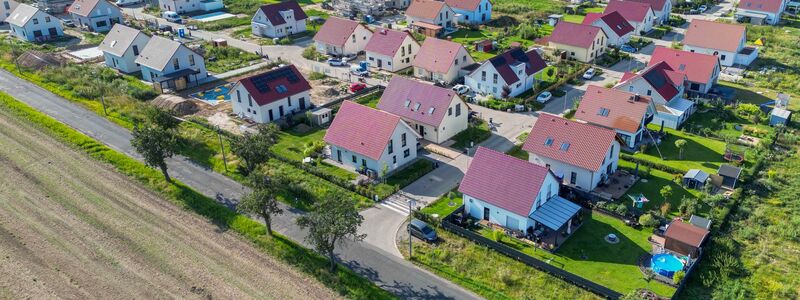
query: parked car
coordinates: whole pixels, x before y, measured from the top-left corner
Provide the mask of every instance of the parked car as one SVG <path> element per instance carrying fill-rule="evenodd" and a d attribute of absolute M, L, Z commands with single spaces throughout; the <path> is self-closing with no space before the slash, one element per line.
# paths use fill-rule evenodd
<path fill-rule="evenodd" d="M 463 95 L 468 93 L 471 91 L 470 87 L 466 86 L 467 85 L 457 84 L 459 85 L 455 85 L 452 89 L 454 91 L 459 95 Z"/>
<path fill-rule="evenodd" d="M 327 63 L 331 66 L 345 66 L 347 63 L 344 61 L 338 58 L 329 58 L 327 61 Z"/>
<path fill-rule="evenodd" d="M 142 2 L 142 0 L 116 0 L 115 4 L 120 7 L 130 5 L 134 5 Z"/>
<path fill-rule="evenodd" d="M 624 52 L 633 53 L 634 53 L 638 50 L 634 47 L 626 44 L 624 44 L 620 46 L 620 50 Z"/>
<path fill-rule="evenodd" d="M 63 21 L 62 19 L 62 25 L 66 27 L 75 27 L 75 25 L 73 21 L 68 19 L 64 19 Z"/>
<path fill-rule="evenodd" d="M 705 5 L 702 5 L 698 7 L 698 11 L 701 13 L 703 13 L 707 11 L 708 9 L 709 8 Z"/>
<path fill-rule="evenodd" d="M 352 83 L 349 87 L 350 92 L 355 93 L 360 91 L 366 88 L 367 87 L 366 84 L 358 82 L 359 83 Z"/>
<path fill-rule="evenodd" d="M 537 96 L 536 101 L 543 104 L 548 102 L 552 97 L 552 93 L 548 92 L 550 91 L 547 91 L 543 92 Z"/>
<path fill-rule="evenodd" d="M 176 12 L 170 11 L 164 11 L 163 13 L 162 11 L 161 17 L 170 22 L 179 23 L 183 22 L 182 21 L 181 17 Z"/>
<path fill-rule="evenodd" d="M 587 80 L 592 79 L 595 75 L 595 69 L 593 68 L 589 68 L 582 76 L 583 78 Z"/>
<path fill-rule="evenodd" d="M 428 242 L 435 242 L 438 238 L 438 237 L 434 229 L 428 224 L 418 219 L 412 219 L 408 225 L 409 230 L 411 235 L 418 238 Z"/>
<path fill-rule="evenodd" d="M 356 65 L 351 65 L 351 69 L 350 70 L 351 74 L 362 77 L 368 77 L 369 75 L 369 71 L 361 68 L 360 66 Z"/>

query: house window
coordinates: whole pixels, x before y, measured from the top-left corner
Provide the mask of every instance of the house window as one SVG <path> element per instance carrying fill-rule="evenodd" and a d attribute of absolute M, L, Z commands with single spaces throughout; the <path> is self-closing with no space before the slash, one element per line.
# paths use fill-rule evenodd
<path fill-rule="evenodd" d="M 458 105 L 457 103 L 455 107 L 456 109 L 456 117 L 460 116 L 461 114 L 461 107 L 459 102 Z"/>
<path fill-rule="evenodd" d="M 241 103 L 241 94 L 239 90 L 236 91 L 237 98 L 237 102 Z"/>
<path fill-rule="evenodd" d="M 292 105 L 291 96 L 287 97 L 287 107 L 291 107 Z"/>
<path fill-rule="evenodd" d="M 39 24 L 38 18 L 34 18 L 33 20 L 33 24 Z"/>
<path fill-rule="evenodd" d="M 397 163 L 397 159 L 396 156 L 393 156 L 393 164 L 396 164 Z"/>
<path fill-rule="evenodd" d="M 248 102 L 250 107 L 251 107 L 253 106 L 252 97 L 251 98 L 248 94 Z"/>
<path fill-rule="evenodd" d="M 139 54 L 139 50 L 138 45 L 134 45 L 132 46 L 133 52 L 133 54 L 136 56 L 140 55 Z"/>
<path fill-rule="evenodd" d="M 577 178 L 577 173 L 575 172 L 571 172 L 570 179 L 570 184 L 576 184 Z"/>
<path fill-rule="evenodd" d="M 180 66 L 178 58 L 174 58 L 173 61 L 173 66 L 175 70 L 176 68 L 176 70 L 180 68 Z"/>
<path fill-rule="evenodd" d="M 279 107 L 279 116 L 282 117 L 284 116 L 284 108 L 281 104 Z"/>
<path fill-rule="evenodd" d="M 406 138 L 406 133 L 402 133 L 401 136 L 401 147 L 405 147 L 407 145 Z"/>
<path fill-rule="evenodd" d="M 195 60 L 194 55 L 189 55 L 188 60 L 189 58 L 189 64 L 192 66 L 196 65 L 195 64 Z"/>
<path fill-rule="evenodd" d="M 390 140 L 388 144 L 388 154 L 392 154 L 393 152 L 393 140 Z"/>
<path fill-rule="evenodd" d="M 496 84 L 498 83 L 498 74 L 493 74 L 493 83 Z"/>
<path fill-rule="evenodd" d="M 648 95 L 646 96 L 651 96 L 652 95 L 652 91 L 648 89 L 646 93 Z"/>
<path fill-rule="evenodd" d="M 452 108 L 448 108 L 448 116 L 452 116 L 453 110 Z"/>
<path fill-rule="evenodd" d="M 48 16 L 46 16 L 45 19 L 45 21 L 49 23 L 50 21 L 51 23 L 51 18 Z"/>
<path fill-rule="evenodd" d="M 720 56 L 720 58 L 723 62 L 726 58 L 726 54 L 725 56 L 724 54 Z"/>
<path fill-rule="evenodd" d="M 465 54 L 462 58 L 462 62 L 466 62 L 466 60 L 467 56 Z"/>
<path fill-rule="evenodd" d="M 486 73 L 487 72 L 483 71 L 481 73 L 481 81 L 486 81 Z"/>
<path fill-rule="evenodd" d="M 614 151 L 614 145 L 612 144 L 610 153 L 609 154 L 609 159 L 611 159 L 613 155 Z"/>
<path fill-rule="evenodd" d="M 410 156 L 410 151 L 409 149 L 405 149 L 403 153 L 403 157 L 406 158 Z"/>
<path fill-rule="evenodd" d="M 366 168 L 367 164 L 365 159 L 362 158 L 361 163 L 362 166 Z"/>
<path fill-rule="evenodd" d="M 355 155 L 352 155 L 352 161 L 353 163 L 357 163 L 357 159 Z"/>

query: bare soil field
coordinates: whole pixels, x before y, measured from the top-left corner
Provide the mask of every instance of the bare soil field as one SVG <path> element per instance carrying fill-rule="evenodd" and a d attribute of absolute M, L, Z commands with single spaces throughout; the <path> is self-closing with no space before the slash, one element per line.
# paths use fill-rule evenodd
<path fill-rule="evenodd" d="M 339 296 L 312 279 L 264 254 L 237 235 L 230 233 L 189 212 L 171 204 L 103 164 L 99 163 L 0 111 L 0 242 L 0 298 L 81 298 L 218 298 L 235 299 L 258 298 L 281 299 L 335 299 Z"/>

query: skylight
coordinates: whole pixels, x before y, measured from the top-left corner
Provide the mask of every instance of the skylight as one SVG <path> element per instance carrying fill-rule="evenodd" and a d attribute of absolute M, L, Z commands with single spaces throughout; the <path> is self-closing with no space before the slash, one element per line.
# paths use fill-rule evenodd
<path fill-rule="evenodd" d="M 404 107 L 409 107 L 410 105 L 410 100 L 406 100 L 404 103 Z"/>
<path fill-rule="evenodd" d="M 603 116 L 608 116 L 609 112 L 609 109 L 605 108 L 600 108 L 598 112 L 598 115 Z"/>
<path fill-rule="evenodd" d="M 416 102 L 413 110 L 418 111 L 421 106 L 421 103 L 420 102 Z"/>
<path fill-rule="evenodd" d="M 679 66 L 679 70 L 683 71 L 684 70 L 685 70 L 686 65 L 684 64 L 680 64 Z"/>
<path fill-rule="evenodd" d="M 553 138 L 552 137 L 548 137 L 545 142 L 544 145 L 547 146 L 551 146 L 553 142 Z"/>
<path fill-rule="evenodd" d="M 433 113 L 435 109 L 434 107 L 430 107 L 428 111 L 428 114 L 433 114 Z"/>
<path fill-rule="evenodd" d="M 569 148 L 570 144 L 566 142 L 562 142 L 560 149 L 562 151 L 566 152 Z"/>

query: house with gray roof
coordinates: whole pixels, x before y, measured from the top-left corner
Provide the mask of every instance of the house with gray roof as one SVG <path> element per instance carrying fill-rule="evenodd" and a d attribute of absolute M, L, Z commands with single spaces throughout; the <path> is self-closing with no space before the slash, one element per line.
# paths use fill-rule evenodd
<path fill-rule="evenodd" d="M 33 42 L 42 42 L 51 40 L 63 36 L 63 29 L 59 19 L 32 6 L 25 4 L 19 4 L 4 21 L 10 23 L 11 34 L 22 40 Z"/>
<path fill-rule="evenodd" d="M 0 0 L 0 24 L 4 22 L 6 18 L 10 16 L 11 12 L 19 5 L 19 3 L 13 0 Z"/>
<path fill-rule="evenodd" d="M 105 32 L 110 30 L 115 24 L 122 23 L 123 19 L 121 9 L 107 0 L 77 0 L 69 7 L 68 12 L 73 20 L 74 24 L 78 27 L 93 32 Z"/>
<path fill-rule="evenodd" d="M 145 47 L 150 39 L 148 35 L 136 29 L 120 24 L 115 24 L 106 36 L 99 46 L 99 50 L 103 52 L 105 62 L 107 66 L 118 70 L 123 73 L 130 73 L 139 72 L 141 69 L 140 65 L 135 62 L 140 53 Z"/>
<path fill-rule="evenodd" d="M 196 84 L 207 77 L 207 72 L 203 57 L 180 42 L 167 39 L 162 37 L 154 36 L 148 42 L 145 47 L 135 61 L 141 68 L 143 80 L 158 83 L 161 88 L 167 88 L 179 90 L 184 88 L 190 84 Z"/>

